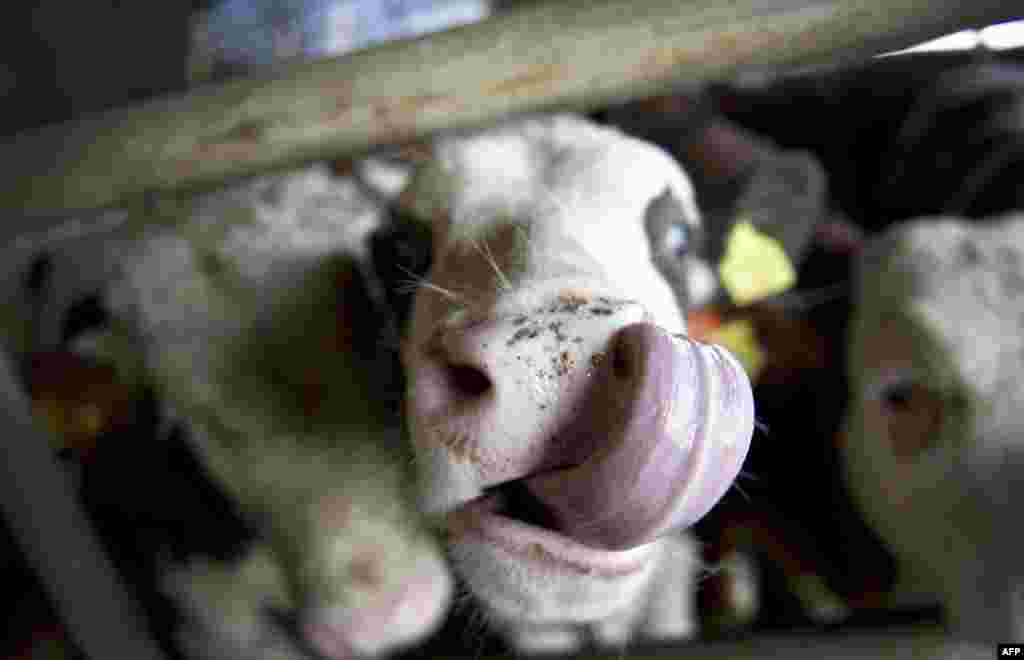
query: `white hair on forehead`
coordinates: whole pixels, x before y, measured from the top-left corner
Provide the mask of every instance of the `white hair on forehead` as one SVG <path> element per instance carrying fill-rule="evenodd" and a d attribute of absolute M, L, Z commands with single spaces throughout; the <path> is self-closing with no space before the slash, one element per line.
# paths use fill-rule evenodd
<path fill-rule="evenodd" d="M 142 325 L 154 333 L 165 327 L 175 335 L 160 339 L 175 340 L 184 328 L 209 335 L 223 331 L 210 326 L 212 320 L 237 325 L 240 319 L 269 315 L 276 307 L 274 303 L 293 300 L 295 288 L 305 288 L 308 278 L 323 270 L 324 259 L 334 254 L 359 255 L 368 236 L 380 223 L 380 209 L 350 181 L 333 178 L 325 167 L 318 165 L 291 174 L 261 177 L 195 198 L 187 211 L 187 220 L 169 231 L 159 230 L 124 248 L 120 257 L 127 270 L 126 281 L 118 282 L 111 296 L 116 311 L 143 312 Z"/>
<path fill-rule="evenodd" d="M 457 134 L 439 142 L 435 152 L 436 175 L 446 179 L 445 184 L 433 186 L 434 202 L 452 215 L 451 239 L 476 239 L 499 219 L 523 219 L 542 226 L 546 219 L 575 221 L 619 211 L 638 217 L 649 202 L 668 188 L 685 209 L 684 220 L 696 226 L 700 217 L 691 183 L 671 156 L 656 146 L 630 137 L 616 129 L 602 126 L 571 115 L 550 115 L 503 124 L 480 133 Z"/>
<path fill-rule="evenodd" d="M 864 316 L 913 319 L 932 341 L 921 346 L 933 363 L 942 365 L 979 399 L 996 399 L 1003 384 L 1015 382 L 1024 354 L 1024 215 L 1011 214 L 980 223 L 942 217 L 918 219 L 895 228 L 872 241 L 858 264 L 858 304 Z"/>
<path fill-rule="evenodd" d="M 258 178 L 196 198 L 189 206 L 184 223 L 143 236 L 122 251 L 123 276 L 111 284 L 108 300 L 113 314 L 137 332 L 151 376 L 183 416 L 189 418 L 205 459 L 231 484 L 268 484 L 282 487 L 292 480 L 300 491 L 328 485 L 336 475 L 318 469 L 331 454 L 357 451 L 338 440 L 349 432 L 344 411 L 329 416 L 329 424 L 308 428 L 304 412 L 287 403 L 290 390 L 278 383 L 272 375 L 286 372 L 294 380 L 310 364 L 325 364 L 315 342 L 288 341 L 308 333 L 328 333 L 336 319 L 334 309 L 336 259 L 350 259 L 362 249 L 364 238 L 378 224 L 381 212 L 350 183 L 332 178 L 325 168 L 318 166 L 293 173 Z M 341 381 L 330 388 L 332 402 L 359 395 L 358 386 Z M 366 452 L 367 460 L 391 460 L 377 448 Z"/>
<path fill-rule="evenodd" d="M 866 249 L 860 261 L 860 278 L 868 277 L 881 266 L 893 275 L 902 277 L 911 288 L 914 296 L 934 295 L 942 290 L 949 281 L 956 278 L 983 279 L 985 274 L 997 275 L 1001 281 L 1020 271 L 1024 254 L 1024 215 L 1009 214 L 984 221 L 968 222 L 953 217 L 931 217 L 919 218 L 895 227 L 872 241 Z"/>
<path fill-rule="evenodd" d="M 553 203 L 553 191 L 543 175 L 551 168 L 552 152 L 542 148 L 538 138 L 548 121 L 536 120 L 522 124 L 507 124 L 483 133 L 442 141 L 437 150 L 438 163 L 452 179 L 453 187 L 448 206 L 452 216 L 452 232 L 449 237 L 456 241 L 480 239 L 497 222 L 544 218 L 553 214 L 558 205 Z"/>

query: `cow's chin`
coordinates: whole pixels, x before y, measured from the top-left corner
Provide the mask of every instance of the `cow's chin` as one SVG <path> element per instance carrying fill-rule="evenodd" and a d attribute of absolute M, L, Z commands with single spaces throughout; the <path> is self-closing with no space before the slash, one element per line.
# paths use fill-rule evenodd
<path fill-rule="evenodd" d="M 606 551 L 586 547 L 556 532 L 495 513 L 484 497 L 448 515 L 449 549 L 455 570 L 493 618 L 504 626 L 596 623 L 629 609 L 647 593 L 663 544 L 656 542 L 624 551 Z"/>

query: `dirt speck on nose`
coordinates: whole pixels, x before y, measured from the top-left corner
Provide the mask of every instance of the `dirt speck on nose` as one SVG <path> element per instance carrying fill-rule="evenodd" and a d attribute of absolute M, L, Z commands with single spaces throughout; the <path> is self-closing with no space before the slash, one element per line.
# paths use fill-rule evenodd
<path fill-rule="evenodd" d="M 557 358 L 557 360 L 553 359 L 555 370 L 559 376 L 564 376 L 568 374 L 570 370 L 574 368 L 576 364 L 576 361 L 568 351 L 562 351 Z"/>
<path fill-rule="evenodd" d="M 575 291 L 566 291 L 559 295 L 558 300 L 562 307 L 562 311 L 569 313 L 575 313 L 581 307 L 590 302 L 590 297 L 586 293 Z"/>
<path fill-rule="evenodd" d="M 527 556 L 531 559 L 537 561 L 542 561 L 548 559 L 548 554 L 540 544 L 536 543 L 530 543 L 527 549 Z"/>
<path fill-rule="evenodd" d="M 511 347 L 524 339 L 531 339 L 536 337 L 540 334 L 540 329 L 536 327 L 525 327 L 527 328 L 522 328 L 516 331 L 506 343 L 506 347 Z"/>

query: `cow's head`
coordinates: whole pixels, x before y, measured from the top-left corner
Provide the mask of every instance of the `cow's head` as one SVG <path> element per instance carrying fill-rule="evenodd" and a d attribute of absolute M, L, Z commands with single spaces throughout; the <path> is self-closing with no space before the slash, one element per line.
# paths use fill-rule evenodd
<path fill-rule="evenodd" d="M 845 460 L 850 483 L 865 515 L 902 560 L 948 604 L 953 623 L 962 635 L 989 642 L 1021 636 L 1022 574 L 1016 552 L 1020 545 L 1016 521 L 1024 498 L 1020 478 L 1024 457 L 1021 417 L 1024 395 L 1021 376 L 1024 358 L 1024 219 L 1012 216 L 980 224 L 945 218 L 929 218 L 901 225 L 872 240 L 861 257 L 848 367 L 852 390 L 845 430 Z"/>
<path fill-rule="evenodd" d="M 349 183 L 330 177 L 322 167 L 300 172 L 252 180 L 194 199 L 173 213 L 174 224 L 131 243 L 121 256 L 124 274 L 110 296 L 118 328 L 131 327 L 144 349 L 148 372 L 166 401 L 187 424 L 200 457 L 261 534 L 261 542 L 244 565 L 179 573 L 192 610 L 201 612 L 209 628 L 252 634 L 254 616 L 270 630 L 269 609 L 280 610 L 305 640 L 329 658 L 376 654 L 417 640 L 434 629 L 448 607 L 452 584 L 435 538 L 417 514 L 409 487 L 411 460 L 395 419 L 390 419 L 371 375 L 378 336 L 366 292 L 360 288 L 355 263 L 363 237 L 375 226 L 376 208 Z M 227 585 L 221 599 L 208 599 L 210 580 Z"/>
<path fill-rule="evenodd" d="M 700 223 L 690 183 L 672 159 L 657 147 L 568 115 L 518 121 L 480 133 L 440 139 L 426 165 L 416 174 L 404 200 L 433 228 L 433 263 L 428 276 L 420 282 L 402 349 L 408 381 L 406 417 L 421 472 L 423 507 L 444 520 L 457 571 L 499 620 L 530 624 L 596 621 L 630 606 L 649 583 L 661 535 L 699 520 L 730 486 L 746 454 L 754 423 L 750 384 L 737 362 L 723 349 L 689 340 L 676 296 L 657 266 L 649 229 L 680 242 Z"/>

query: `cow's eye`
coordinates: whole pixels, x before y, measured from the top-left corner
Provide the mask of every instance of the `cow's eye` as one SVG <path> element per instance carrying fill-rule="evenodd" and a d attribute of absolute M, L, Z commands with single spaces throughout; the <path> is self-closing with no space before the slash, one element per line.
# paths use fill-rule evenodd
<path fill-rule="evenodd" d="M 678 257 L 686 256 L 690 250 L 692 228 L 684 223 L 674 223 L 667 228 L 663 240 L 663 246 L 664 250 Z"/>
<path fill-rule="evenodd" d="M 945 409 L 945 403 L 942 395 L 931 388 L 915 375 L 908 373 L 903 373 L 881 378 L 873 387 L 869 388 L 867 398 L 869 405 L 875 406 L 883 424 L 882 428 L 894 456 L 908 458 L 914 456 L 934 445 L 937 441 Z"/>
<path fill-rule="evenodd" d="M 920 386 L 912 382 L 907 381 L 888 384 L 879 394 L 879 398 L 888 411 L 894 413 L 909 412 L 915 403 L 920 397 Z"/>

